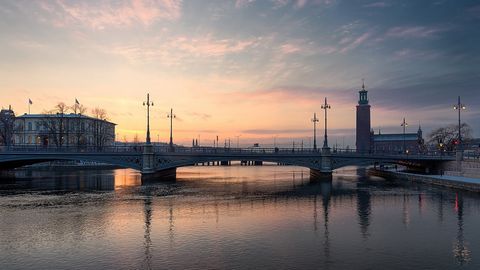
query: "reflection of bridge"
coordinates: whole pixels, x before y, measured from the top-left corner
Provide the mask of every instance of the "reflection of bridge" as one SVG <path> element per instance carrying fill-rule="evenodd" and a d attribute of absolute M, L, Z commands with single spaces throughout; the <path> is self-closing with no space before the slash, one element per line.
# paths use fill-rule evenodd
<path fill-rule="evenodd" d="M 358 153 L 353 151 L 341 150 L 332 151 L 328 147 L 320 150 L 305 149 L 253 148 L 244 149 L 240 148 L 185 147 L 176 147 L 173 152 L 171 148 L 162 148 L 149 145 L 142 147 L 105 147 L 100 150 L 84 148 L 46 148 L 12 147 L 0 150 L 0 168 L 14 168 L 42 162 L 62 160 L 79 160 L 99 162 L 135 169 L 141 171 L 143 175 L 167 175 L 175 173 L 176 168 L 194 165 L 200 163 L 238 161 L 253 161 L 272 162 L 309 168 L 314 176 L 330 176 L 332 170 L 349 165 L 371 165 L 377 163 L 392 163 L 425 169 L 434 169 L 443 162 L 455 160 L 455 156 L 447 154 L 425 153 L 417 154 L 379 153 Z"/>

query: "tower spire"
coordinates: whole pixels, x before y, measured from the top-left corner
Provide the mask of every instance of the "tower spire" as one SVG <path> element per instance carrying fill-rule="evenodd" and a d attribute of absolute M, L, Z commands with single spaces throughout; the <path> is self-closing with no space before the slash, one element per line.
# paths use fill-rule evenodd
<path fill-rule="evenodd" d="M 366 79 L 362 78 L 362 90 L 365 90 L 365 83 L 364 85 L 365 80 Z"/>

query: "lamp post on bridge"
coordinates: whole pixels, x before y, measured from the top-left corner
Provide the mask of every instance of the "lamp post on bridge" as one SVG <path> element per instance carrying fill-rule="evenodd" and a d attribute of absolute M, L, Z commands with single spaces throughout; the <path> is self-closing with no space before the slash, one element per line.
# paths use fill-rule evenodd
<path fill-rule="evenodd" d="M 463 104 L 461 102 L 460 96 L 458 96 L 458 101 L 456 105 L 453 106 L 454 110 L 458 110 L 458 149 L 461 150 L 462 150 L 462 145 L 461 128 L 461 110 L 465 110 L 466 108 L 467 107 Z"/>
<path fill-rule="evenodd" d="M 149 94 L 148 92 L 147 95 L 147 100 L 142 105 L 147 107 L 147 126 L 146 139 L 146 143 L 143 150 L 142 161 L 142 174 L 150 174 L 154 172 L 154 156 L 153 147 L 151 143 L 150 132 L 150 106 L 154 106 L 154 103 L 150 101 Z"/>
<path fill-rule="evenodd" d="M 167 115 L 167 118 L 170 118 L 170 136 L 169 147 L 170 151 L 173 151 L 173 118 L 176 118 L 176 115 L 173 114 L 173 109 L 171 108 L 170 114 Z"/>
<path fill-rule="evenodd" d="M 237 135 L 235 136 L 237 139 L 237 148 L 239 148 L 239 137 L 241 137 L 241 135 Z"/>
<path fill-rule="evenodd" d="M 320 121 L 319 120 L 316 116 L 316 113 L 314 113 L 314 115 L 313 119 L 310 120 L 313 122 L 314 134 L 313 139 L 314 137 L 314 142 L 313 149 L 315 150 L 317 149 L 316 138 L 316 123 Z"/>
<path fill-rule="evenodd" d="M 403 123 L 402 121 L 401 125 L 403 128 L 403 154 L 407 153 L 406 152 L 406 142 L 405 138 L 406 128 L 408 126 L 408 122 L 407 124 L 405 118 L 403 118 Z"/>
<path fill-rule="evenodd" d="M 328 148 L 328 144 L 327 129 L 327 110 L 332 108 L 331 107 L 330 104 L 327 103 L 327 99 L 325 96 L 325 99 L 324 104 L 320 108 L 324 110 L 325 122 L 325 128 L 324 141 L 323 148 Z M 315 146 L 315 141 L 316 139 L 314 137 L 314 144 Z"/>
<path fill-rule="evenodd" d="M 150 122 L 149 124 L 150 116 L 150 106 L 154 106 L 154 103 L 150 101 L 149 97 L 149 93 L 147 93 L 147 101 L 144 101 L 142 105 L 147 107 L 147 127 L 146 140 L 146 144 L 151 144 L 150 131 Z"/>

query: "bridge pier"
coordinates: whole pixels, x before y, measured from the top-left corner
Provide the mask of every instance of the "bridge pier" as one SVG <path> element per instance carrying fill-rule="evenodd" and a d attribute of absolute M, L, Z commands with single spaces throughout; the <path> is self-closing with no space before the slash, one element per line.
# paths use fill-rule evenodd
<path fill-rule="evenodd" d="M 144 145 L 144 150 L 142 156 L 143 161 L 142 164 L 142 175 L 146 174 L 150 174 L 155 172 L 154 168 L 155 166 L 155 156 L 152 145 L 148 143 Z"/>
<path fill-rule="evenodd" d="M 321 151 L 321 160 L 320 169 L 310 169 L 310 179 L 313 181 L 332 181 L 332 157 L 331 152 L 329 147 L 323 147 Z"/>

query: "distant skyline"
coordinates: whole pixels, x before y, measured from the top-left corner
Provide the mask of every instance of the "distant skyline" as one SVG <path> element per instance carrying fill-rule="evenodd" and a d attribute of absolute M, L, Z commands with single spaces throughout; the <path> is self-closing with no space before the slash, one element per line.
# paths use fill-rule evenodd
<path fill-rule="evenodd" d="M 11 105 L 17 114 L 28 112 L 28 99 L 32 99 L 31 113 L 40 113 L 61 101 L 73 105 L 76 99 L 90 109 L 100 107 L 106 110 L 111 121 L 116 123 L 120 139 L 126 136 L 131 141 L 136 133 L 141 139 L 145 136 L 146 112 L 142 104 L 148 91 L 155 105 L 151 112 L 152 141 L 168 141 L 169 123 L 167 114 L 172 106 L 177 117 L 174 123 L 175 143 L 191 144 L 192 139 L 200 137 L 201 144 L 211 145 L 218 134 L 221 146 L 227 137 L 234 145 L 238 134 L 242 144 L 257 142 L 272 144 L 275 136 L 278 143 L 291 144 L 292 140 L 307 142 L 312 135 L 312 119 L 314 111 L 323 120 L 323 113 L 320 107 L 326 95 L 332 108 L 329 112 L 330 146 L 336 143 L 354 146 L 355 110 L 363 77 L 367 88 L 372 109 L 372 128 L 386 132 L 401 132 L 400 124 L 404 116 L 409 124 L 408 132 L 416 132 L 420 123 L 426 134 L 431 128 L 456 123 L 457 116 L 453 108 L 459 94 L 467 107 L 462 119 L 473 127 L 475 136 L 480 136 L 480 2 L 466 0 L 406 1 L 344 0 L 263 0 L 209 1 L 144 0 L 119 1 L 0 1 L 0 106 L 5 108 Z M 319 144 L 323 143 L 323 121 L 317 127 Z"/>

